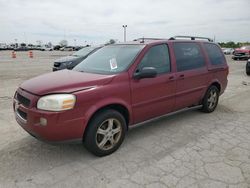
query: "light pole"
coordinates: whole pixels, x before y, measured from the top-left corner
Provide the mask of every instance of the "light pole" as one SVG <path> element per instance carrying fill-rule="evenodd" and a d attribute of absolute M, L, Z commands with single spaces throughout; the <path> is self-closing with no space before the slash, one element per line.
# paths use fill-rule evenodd
<path fill-rule="evenodd" d="M 127 25 L 122 25 L 122 26 L 124 29 L 124 42 L 126 42 L 126 31 Z"/>

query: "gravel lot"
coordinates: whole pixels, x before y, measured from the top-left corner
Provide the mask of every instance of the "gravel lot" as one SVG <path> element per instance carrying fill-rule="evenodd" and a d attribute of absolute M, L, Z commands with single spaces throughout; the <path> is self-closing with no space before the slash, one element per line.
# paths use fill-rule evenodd
<path fill-rule="evenodd" d="M 0 56 L 0 177 L 0 187 L 6 188 L 11 187 L 91 187 L 95 188 L 102 187 L 126 187 L 130 188 L 143 187 L 182 187 L 241 188 L 250 187 L 250 78 L 245 75 L 245 61 L 231 61 L 230 56 L 227 57 L 230 68 L 229 83 L 226 92 L 221 96 L 217 110 L 213 113 L 209 114 L 202 113 L 197 110 L 189 111 L 165 118 L 131 129 L 120 149 L 112 155 L 101 158 L 96 157 L 87 152 L 81 144 L 72 144 L 50 145 L 39 141 L 29 135 L 16 123 L 12 109 L 12 97 L 19 84 L 32 77 L 51 71 L 53 60 L 71 52 L 34 52 L 34 59 L 28 58 L 28 52 L 17 52 L 17 58 L 12 60 L 10 51 L 1 51 Z"/>

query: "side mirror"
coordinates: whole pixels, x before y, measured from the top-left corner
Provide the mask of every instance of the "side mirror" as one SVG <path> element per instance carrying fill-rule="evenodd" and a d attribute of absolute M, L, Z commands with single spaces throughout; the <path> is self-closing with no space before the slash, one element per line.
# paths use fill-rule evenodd
<path fill-rule="evenodd" d="M 136 79 L 149 78 L 153 78 L 157 76 L 157 72 L 155 68 L 153 67 L 146 67 L 142 68 L 142 70 L 134 73 L 134 78 Z"/>

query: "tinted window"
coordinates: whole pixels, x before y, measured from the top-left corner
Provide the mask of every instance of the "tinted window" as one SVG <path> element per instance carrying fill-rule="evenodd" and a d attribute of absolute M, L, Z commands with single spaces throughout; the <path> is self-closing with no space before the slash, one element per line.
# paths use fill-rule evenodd
<path fill-rule="evenodd" d="M 219 47 L 213 44 L 205 43 L 204 45 L 206 50 L 209 57 L 209 59 L 212 65 L 214 65 L 223 64 L 225 60 L 224 61 L 224 56 L 221 51 Z"/>
<path fill-rule="evenodd" d="M 169 51 L 167 45 L 163 44 L 165 45 L 158 45 L 150 48 L 149 50 L 144 56 L 140 64 L 139 65 L 139 70 L 140 70 L 144 67 L 154 67 L 156 70 L 158 74 L 166 73 L 170 72 L 170 66 Z"/>
<path fill-rule="evenodd" d="M 182 71 L 194 69 L 202 67 L 205 65 L 205 61 L 200 48 L 198 44 L 194 43 L 174 43 L 174 51 L 176 59 L 177 71 Z"/>

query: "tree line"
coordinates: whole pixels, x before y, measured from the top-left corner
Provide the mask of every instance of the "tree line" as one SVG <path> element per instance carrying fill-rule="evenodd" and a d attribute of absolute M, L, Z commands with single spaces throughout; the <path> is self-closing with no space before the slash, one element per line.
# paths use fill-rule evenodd
<path fill-rule="evenodd" d="M 232 41 L 228 41 L 230 42 L 219 42 L 218 44 L 223 48 L 238 48 L 244 46 L 250 46 L 250 42 L 238 42 L 236 43 Z"/>

